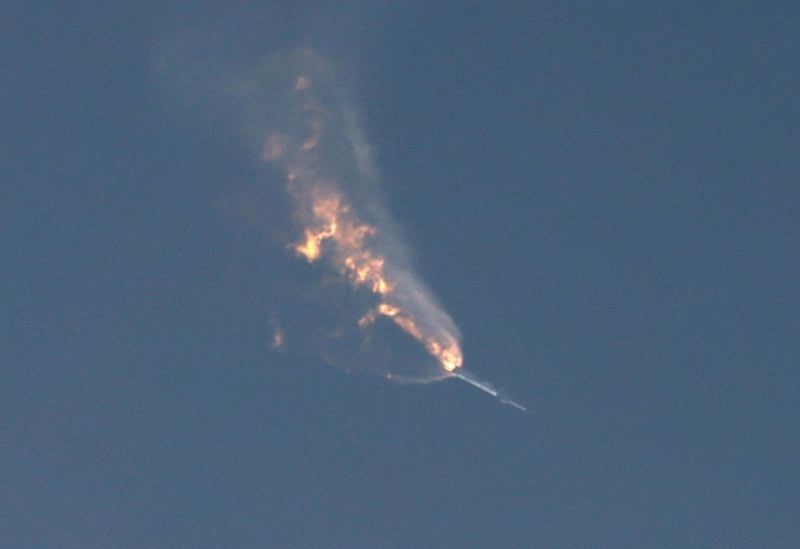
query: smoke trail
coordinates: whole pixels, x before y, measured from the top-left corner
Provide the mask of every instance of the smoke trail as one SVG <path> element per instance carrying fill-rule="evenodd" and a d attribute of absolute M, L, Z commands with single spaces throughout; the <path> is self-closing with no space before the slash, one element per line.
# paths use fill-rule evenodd
<path fill-rule="evenodd" d="M 388 320 L 423 347 L 438 365 L 410 376 L 390 371 L 385 373 L 391 380 L 426 381 L 448 377 L 463 363 L 458 328 L 411 268 L 394 226 L 376 190 L 377 176 L 354 114 L 330 64 L 313 51 L 305 49 L 272 60 L 272 66 L 281 66 L 278 88 L 271 96 L 281 98 L 282 111 L 266 123 L 272 128 L 262 141 L 261 160 L 278 168 L 284 174 L 286 190 L 293 202 L 293 216 L 298 232 L 297 239 L 286 247 L 298 257 L 310 263 L 321 263 L 356 290 L 367 292 L 371 298 L 356 320 L 357 327 L 368 337 L 382 318 Z"/>

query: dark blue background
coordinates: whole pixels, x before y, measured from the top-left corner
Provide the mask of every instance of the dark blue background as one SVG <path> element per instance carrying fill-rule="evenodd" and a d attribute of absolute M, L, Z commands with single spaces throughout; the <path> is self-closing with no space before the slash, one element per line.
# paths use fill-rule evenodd
<path fill-rule="evenodd" d="M 524 547 L 529 546 L 798 546 L 800 372 L 800 111 L 799 14 L 794 2 L 540 3 L 529 6 L 447 2 L 342 9 L 273 5 L 126 8 L 85 1 L 68 7 L 12 1 L 0 9 L 0 324 L 0 546 Z M 255 57 L 306 41 L 347 58 L 392 209 L 406 230 L 422 274 L 464 331 L 467 365 L 529 405 L 528 415 L 501 405 L 463 383 L 400 387 L 341 372 L 309 359 L 270 352 L 270 286 L 278 260 L 270 255 L 255 222 L 238 223 L 225 205 L 258 193 L 243 160 L 196 105 L 177 109 L 153 70 L 161 43 L 187 27 L 205 29 L 212 47 Z"/>

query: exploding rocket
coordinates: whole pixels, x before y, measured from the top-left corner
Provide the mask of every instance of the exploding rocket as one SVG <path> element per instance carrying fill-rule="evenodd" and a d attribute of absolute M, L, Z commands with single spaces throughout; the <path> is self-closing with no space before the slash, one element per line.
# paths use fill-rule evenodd
<path fill-rule="evenodd" d="M 336 176 L 343 144 L 348 146 L 354 158 L 362 158 L 364 148 L 358 129 L 348 115 L 349 110 L 324 101 L 331 87 L 326 63 L 310 49 L 294 53 L 295 74 L 284 82 L 295 112 L 295 125 L 287 131 L 269 130 L 263 144 L 262 159 L 281 168 L 286 173 L 286 189 L 294 204 L 293 216 L 299 227 L 300 237 L 287 247 L 309 262 L 323 261 L 354 287 L 363 287 L 372 293 L 376 303 L 357 320 L 358 328 L 368 330 L 379 317 L 385 317 L 423 346 L 441 367 L 425 380 L 457 377 L 521 411 L 526 411 L 525 407 L 509 399 L 492 385 L 462 368 L 463 358 L 457 326 L 414 273 L 407 268 L 390 234 L 380 230 L 375 221 L 364 217 L 363 211 Z M 368 180 L 372 176 L 357 162 L 359 168 L 348 176 Z M 374 214 L 376 208 L 366 208 Z"/>

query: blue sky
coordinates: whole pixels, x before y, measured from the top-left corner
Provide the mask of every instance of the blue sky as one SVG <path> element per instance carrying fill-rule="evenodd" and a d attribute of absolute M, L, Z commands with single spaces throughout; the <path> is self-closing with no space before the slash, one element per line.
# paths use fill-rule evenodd
<path fill-rule="evenodd" d="M 0 546 L 186 547 L 227 545 L 268 547 L 793 546 L 798 545 L 800 418 L 800 210 L 798 8 L 792 3 L 538 3 L 500 6 L 451 2 L 336 7 L 282 3 L 140 7 L 12 2 L 0 9 L 3 97 L 0 110 L 0 278 L 3 282 L 0 342 Z M 160 64 L 167 44 L 193 39 L 195 59 L 240 72 L 276 50 L 308 44 L 340 61 L 380 170 L 388 208 L 401 226 L 419 272 L 461 329 L 467 366 L 528 405 L 524 415 L 460 382 L 408 387 L 344 372 L 308 355 L 272 352 L 271 307 L 289 280 L 314 281 L 307 265 L 277 251 L 268 231 L 286 211 L 241 141 L 236 120 L 212 98 L 217 79 L 207 72 Z"/>

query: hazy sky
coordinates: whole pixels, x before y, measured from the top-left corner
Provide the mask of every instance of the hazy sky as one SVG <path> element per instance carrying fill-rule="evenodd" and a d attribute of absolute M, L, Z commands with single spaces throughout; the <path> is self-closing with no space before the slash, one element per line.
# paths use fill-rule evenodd
<path fill-rule="evenodd" d="M 794 2 L 682 3 L 532 3 L 424 2 L 389 5 L 274 2 L 124 7 L 89 2 L 51 3 L 6 2 L 0 10 L 0 374 L 0 545 L 95 547 L 567 547 L 796 546 L 800 544 L 800 284 L 800 60 L 800 11 Z M 293 234 L 289 206 L 252 147 L 270 98 L 254 110 L 234 98 L 245 81 L 258 97 L 268 55 L 307 45 L 334 60 L 381 177 L 379 192 L 418 274 L 462 331 L 465 365 L 529 406 L 525 415 L 458 381 L 403 386 L 330 366 L 321 352 L 273 351 L 276 303 L 294 314 L 298 326 L 320 320 L 285 296 L 304 295 L 312 310 L 338 321 L 336 309 L 305 291 L 325 283 L 325 273 L 292 255 L 281 238 Z M 386 353 L 405 353 L 387 342 Z"/>

